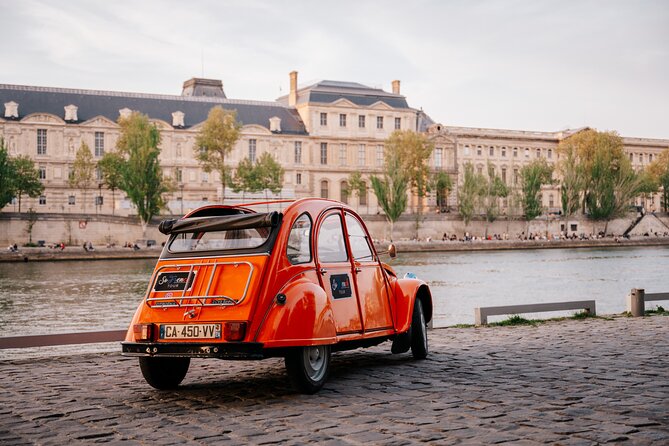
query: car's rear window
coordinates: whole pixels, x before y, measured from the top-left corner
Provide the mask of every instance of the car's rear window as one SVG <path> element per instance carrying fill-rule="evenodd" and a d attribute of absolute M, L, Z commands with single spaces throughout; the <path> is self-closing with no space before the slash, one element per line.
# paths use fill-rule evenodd
<path fill-rule="evenodd" d="M 218 231 L 196 232 L 188 232 L 177 234 L 170 242 L 168 248 L 170 252 L 174 253 L 200 251 L 207 251 L 230 250 L 256 248 L 266 242 L 271 232 L 270 227 L 262 227 L 260 228 L 239 229 Z"/>

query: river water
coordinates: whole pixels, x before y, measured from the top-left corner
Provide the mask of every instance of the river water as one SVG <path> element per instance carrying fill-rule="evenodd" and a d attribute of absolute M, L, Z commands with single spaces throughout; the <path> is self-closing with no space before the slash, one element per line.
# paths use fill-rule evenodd
<path fill-rule="evenodd" d="M 434 327 L 440 327 L 463 323 L 474 323 L 474 307 L 594 299 L 599 315 L 625 312 L 625 298 L 631 288 L 645 288 L 648 293 L 669 291 L 669 248 L 663 247 L 593 249 L 555 249 L 481 252 L 401 253 L 391 263 L 400 276 L 411 271 L 431 286 L 435 308 Z M 73 261 L 62 262 L 0 263 L 0 337 L 21 335 L 121 329 L 127 326 L 146 289 L 155 261 L 148 260 Z M 12 356 L 15 350 L 0 350 L 0 359 Z M 530 316 L 537 318 L 550 317 L 566 313 L 544 313 Z M 60 350 L 82 349 L 69 346 Z M 501 316 L 489 321 L 505 318 Z"/>

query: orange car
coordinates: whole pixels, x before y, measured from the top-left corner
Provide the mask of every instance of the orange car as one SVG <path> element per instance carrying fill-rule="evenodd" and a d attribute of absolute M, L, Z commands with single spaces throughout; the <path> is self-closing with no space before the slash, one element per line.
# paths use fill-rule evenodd
<path fill-rule="evenodd" d="M 179 386 L 187 373 L 191 358 L 254 359 L 284 357 L 288 375 L 296 388 L 305 393 L 314 393 L 322 387 L 328 376 L 331 352 L 373 346 L 391 339 L 393 353 L 411 352 L 416 359 L 423 359 L 428 355 L 427 324 L 432 318 L 432 299 L 428 285 L 415 278 L 398 278 L 392 268 L 381 262 L 363 221 L 350 207 L 336 201 L 309 198 L 293 202 L 281 212 L 255 213 L 250 205 L 236 206 L 213 205 L 198 209 L 180 219 L 163 221 L 159 228 L 169 238 L 157 264 L 145 297 L 136 311 L 122 346 L 123 355 L 139 357 L 140 368 L 146 381 L 158 390 Z"/>

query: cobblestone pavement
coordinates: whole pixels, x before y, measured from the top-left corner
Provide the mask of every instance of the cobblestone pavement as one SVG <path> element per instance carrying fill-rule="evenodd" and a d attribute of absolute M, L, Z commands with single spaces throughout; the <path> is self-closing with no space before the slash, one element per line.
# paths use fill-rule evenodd
<path fill-rule="evenodd" d="M 413 361 L 409 355 L 390 355 L 388 343 L 371 349 L 335 354 L 330 379 L 319 395 L 307 396 L 294 393 L 288 385 L 281 360 L 230 362 L 211 360 L 194 361 L 182 388 L 177 391 L 155 391 L 143 381 L 136 361 L 116 354 L 80 355 L 44 359 L 0 361 L 0 444 L 70 444 L 104 442 L 135 444 L 296 444 L 351 445 L 394 444 L 557 444 L 572 445 L 609 443 L 669 445 L 669 317 L 649 317 L 555 322 L 529 327 L 442 329 L 430 331 L 431 353 L 426 361 Z"/>

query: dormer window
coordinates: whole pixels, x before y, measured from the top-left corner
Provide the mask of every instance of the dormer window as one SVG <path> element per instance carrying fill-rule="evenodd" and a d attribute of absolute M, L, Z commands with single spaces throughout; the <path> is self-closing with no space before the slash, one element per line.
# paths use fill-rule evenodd
<path fill-rule="evenodd" d="M 120 117 L 125 119 L 129 118 L 132 113 L 132 110 L 128 108 L 122 108 L 124 109 L 120 109 L 119 112 Z"/>
<path fill-rule="evenodd" d="M 185 115 L 182 111 L 177 111 L 172 113 L 173 123 L 172 121 L 172 126 L 175 127 L 185 127 L 184 120 Z"/>
<path fill-rule="evenodd" d="M 18 106 L 19 104 L 13 101 L 11 101 L 4 104 L 5 108 L 4 118 L 17 118 L 19 117 L 18 112 Z"/>
<path fill-rule="evenodd" d="M 77 116 L 78 107 L 74 105 L 71 104 L 64 107 L 65 113 L 64 121 L 78 121 L 78 114 Z"/>
<path fill-rule="evenodd" d="M 278 117 L 274 116 L 269 119 L 270 125 L 270 131 L 273 132 L 281 132 L 281 119 Z"/>

